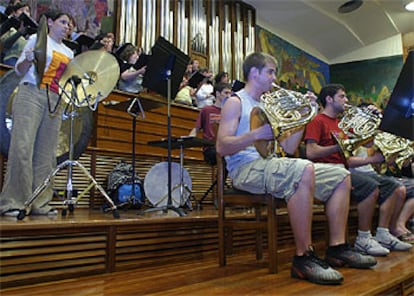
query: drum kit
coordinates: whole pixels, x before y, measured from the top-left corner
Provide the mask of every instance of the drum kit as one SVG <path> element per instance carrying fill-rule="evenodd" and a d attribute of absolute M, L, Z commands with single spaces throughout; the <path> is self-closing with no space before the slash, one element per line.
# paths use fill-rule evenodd
<path fill-rule="evenodd" d="M 117 207 L 105 191 L 83 165 L 78 161 L 74 160 L 74 139 L 75 133 L 74 122 L 79 113 L 79 109 L 86 107 L 92 112 L 96 110 L 99 103 L 107 97 L 116 85 L 120 74 L 120 70 L 116 58 L 105 51 L 95 50 L 89 50 L 78 55 L 68 64 L 58 83 L 60 90 L 60 97 L 66 104 L 64 114 L 70 119 L 65 125 L 69 130 L 68 146 L 63 145 L 64 149 L 68 148 L 68 159 L 58 164 L 54 171 L 50 174 L 46 178 L 25 203 L 24 208 L 20 210 L 17 219 L 22 220 L 29 213 L 34 202 L 52 182 L 53 178 L 63 169 L 67 169 L 67 181 L 62 212 L 62 216 L 66 216 L 68 210 L 72 213 L 75 205 L 88 191 L 94 187 L 99 190 L 110 206 L 107 210 L 112 211 L 114 218 L 119 218 Z M 190 175 L 183 165 L 184 148 L 211 145 L 204 140 L 192 137 L 184 137 L 173 139 L 173 145 L 169 134 L 169 140 L 154 141 L 148 143 L 149 145 L 168 148 L 170 154 L 171 149 L 180 148 L 180 164 L 171 162 L 170 157 L 168 162 L 159 163 L 153 166 L 147 174 L 144 184 L 145 195 L 153 207 L 146 211 L 155 211 L 161 209 L 165 212 L 171 209 L 175 211 L 181 216 L 185 215 L 181 208 L 185 206 L 191 209 L 192 184 Z M 47 29 L 46 19 L 40 19 L 37 35 L 37 41 L 34 51 L 38 87 L 40 87 L 46 63 Z M 72 175 L 74 167 L 78 167 L 90 182 L 86 189 L 76 196 L 72 187 Z M 128 106 L 126 111 L 133 116 L 133 163 L 135 160 L 135 121 L 138 113 L 144 113 L 139 99 L 135 98 Z M 164 180 L 168 178 L 167 188 L 159 185 L 167 182 L 160 182 L 160 178 Z M 125 103 L 121 106 L 111 106 L 119 110 L 124 109 Z M 140 110 L 136 110 L 135 106 L 140 106 Z M 152 104 L 150 109 L 155 107 Z"/>

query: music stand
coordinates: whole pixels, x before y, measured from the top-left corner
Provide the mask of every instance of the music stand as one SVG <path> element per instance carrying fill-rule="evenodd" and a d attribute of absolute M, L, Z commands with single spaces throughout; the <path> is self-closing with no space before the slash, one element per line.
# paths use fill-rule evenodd
<path fill-rule="evenodd" d="M 407 58 L 403 66 L 393 90 L 389 101 L 384 111 L 384 115 L 378 128 L 384 131 L 389 132 L 398 136 L 412 140 L 414 140 L 414 49 L 408 53 Z"/>
<path fill-rule="evenodd" d="M 135 179 L 136 171 L 135 167 L 136 155 L 136 121 L 140 114 L 142 119 L 145 119 L 144 109 L 150 110 L 155 108 L 160 107 L 161 104 L 157 102 L 145 101 L 141 102 L 140 97 L 136 97 L 122 102 L 114 101 L 102 102 L 105 107 L 120 111 L 126 111 L 132 118 L 132 170 L 131 174 L 132 182 L 131 194 L 129 200 L 136 200 L 135 191 Z"/>
<path fill-rule="evenodd" d="M 162 37 L 160 36 L 152 48 L 152 54 L 147 66 L 146 72 L 143 78 L 143 86 L 158 93 L 167 99 L 167 122 L 168 154 L 167 158 L 168 162 L 168 201 L 166 206 L 158 207 L 146 210 L 148 212 L 159 210 L 161 210 L 166 213 L 170 210 L 172 210 L 180 216 L 186 216 L 185 212 L 181 209 L 173 206 L 172 202 L 171 185 L 172 187 L 171 168 L 171 101 L 176 95 L 188 64 L 190 60 L 189 56 L 185 54 L 172 44 Z"/>

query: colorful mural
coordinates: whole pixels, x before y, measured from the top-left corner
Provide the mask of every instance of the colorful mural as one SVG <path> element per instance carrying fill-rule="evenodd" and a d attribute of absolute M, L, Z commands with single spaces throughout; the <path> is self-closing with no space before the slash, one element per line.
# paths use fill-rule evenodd
<path fill-rule="evenodd" d="M 343 84 L 347 90 L 348 98 L 351 104 L 356 105 L 360 104 L 362 102 L 373 103 L 380 108 L 384 108 L 388 102 L 389 99 L 403 65 L 403 59 L 402 55 L 397 56 L 387 57 L 332 65 L 330 71 L 331 82 Z"/>
<path fill-rule="evenodd" d="M 35 7 L 32 8 L 32 15 L 36 20 L 40 14 L 50 8 L 57 9 L 70 13 L 75 19 L 79 31 L 85 32 L 91 36 L 95 36 L 99 34 L 101 30 L 101 23 L 104 19 L 112 16 L 114 8 L 114 0 L 36 0 L 31 3 L 35 3 Z M 8 0 L 0 0 L 0 5 L 7 6 Z"/>
<path fill-rule="evenodd" d="M 256 38 L 257 50 L 268 53 L 276 58 L 279 64 L 279 72 L 277 75 L 278 83 L 283 87 L 296 90 L 309 89 L 317 93 L 319 92 L 323 85 L 329 82 L 329 65 L 305 52 L 259 26 L 256 26 Z"/>

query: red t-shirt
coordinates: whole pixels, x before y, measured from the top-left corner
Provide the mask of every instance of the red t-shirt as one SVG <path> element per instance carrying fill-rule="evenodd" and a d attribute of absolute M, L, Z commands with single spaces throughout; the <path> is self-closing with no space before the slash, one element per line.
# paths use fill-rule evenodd
<path fill-rule="evenodd" d="M 211 106 L 206 106 L 201 109 L 198 117 L 196 123 L 196 128 L 203 131 L 203 138 L 207 140 L 214 141 L 216 140 L 215 129 L 215 123 L 217 123 L 218 124 L 221 118 L 221 109 L 214 105 L 209 105 Z"/>
<path fill-rule="evenodd" d="M 339 120 L 338 118 L 332 118 L 320 112 L 306 127 L 305 135 L 304 139 L 306 143 L 307 140 L 313 140 L 319 145 L 324 147 L 329 146 L 335 145 L 337 144 L 335 140 L 332 135 L 332 132 L 337 133 L 344 133 L 338 126 Z M 330 155 L 323 157 L 313 159 L 314 162 L 346 164 L 346 161 L 341 154 L 342 153 L 337 152 Z"/>

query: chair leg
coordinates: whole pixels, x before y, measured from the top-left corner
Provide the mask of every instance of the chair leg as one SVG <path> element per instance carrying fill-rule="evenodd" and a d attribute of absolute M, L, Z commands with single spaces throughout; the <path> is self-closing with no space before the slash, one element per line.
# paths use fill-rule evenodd
<path fill-rule="evenodd" d="M 257 229 L 256 232 L 256 258 L 257 260 L 261 260 L 263 257 L 263 232 L 261 229 Z M 261 206 L 256 206 L 254 207 L 255 213 L 255 218 L 258 223 L 260 223 L 261 218 L 262 220 L 261 213 Z"/>
<path fill-rule="evenodd" d="M 277 251 L 278 247 L 277 244 L 278 228 L 277 219 L 276 206 L 276 202 L 275 198 L 271 197 L 271 200 L 268 205 L 267 214 L 268 228 L 267 226 L 268 232 L 268 243 L 269 265 L 269 272 L 273 274 L 278 272 L 278 255 Z"/>
<path fill-rule="evenodd" d="M 202 209 L 202 203 L 208 195 L 213 189 L 217 184 L 217 178 L 210 186 L 207 191 L 203 194 L 202 198 L 197 202 L 197 209 L 200 210 Z"/>

